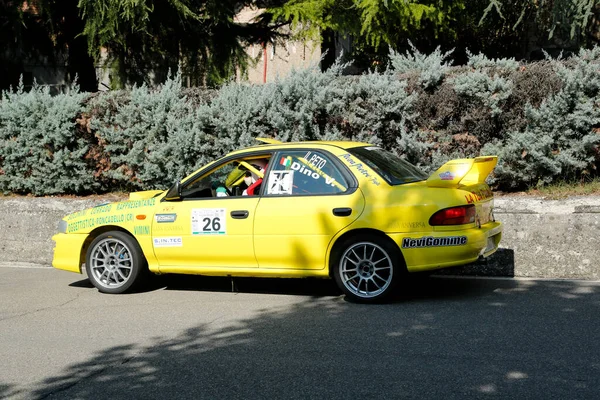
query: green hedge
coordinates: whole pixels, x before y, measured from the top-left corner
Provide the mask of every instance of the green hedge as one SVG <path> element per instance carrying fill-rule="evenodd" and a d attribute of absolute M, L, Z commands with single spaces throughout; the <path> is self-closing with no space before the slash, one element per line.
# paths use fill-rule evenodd
<path fill-rule="evenodd" d="M 315 68 L 296 71 L 285 79 L 265 85 L 229 84 L 219 90 L 183 89 L 177 76 L 155 90 L 144 87 L 90 95 L 76 92 L 54 96 L 38 86 L 25 93 L 22 87 L 11 93 L 4 93 L 0 105 L 0 191 L 39 195 L 64 193 L 81 194 L 163 188 L 207 162 L 234 149 L 255 144 L 254 137 L 267 136 L 286 141 L 344 139 L 375 143 L 393 151 L 429 172 L 449 159 L 496 153 L 501 159 L 491 183 L 503 190 L 519 189 L 550 182 L 597 177 L 600 157 L 600 48 L 593 48 L 566 60 L 553 60 L 524 64 L 508 59 L 492 60 L 480 55 L 471 55 L 467 66 L 449 67 L 451 53 L 420 54 L 416 49 L 406 54 L 392 54 L 390 68 L 384 73 L 371 73 L 360 76 L 342 76 L 344 65 L 336 65 L 324 73 Z"/>

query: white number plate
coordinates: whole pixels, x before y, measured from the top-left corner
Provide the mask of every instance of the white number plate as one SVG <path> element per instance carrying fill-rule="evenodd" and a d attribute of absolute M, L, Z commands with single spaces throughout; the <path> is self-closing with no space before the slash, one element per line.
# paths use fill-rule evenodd
<path fill-rule="evenodd" d="M 226 235 L 226 209 L 192 209 L 191 217 L 192 223 L 192 235 L 219 234 Z"/>

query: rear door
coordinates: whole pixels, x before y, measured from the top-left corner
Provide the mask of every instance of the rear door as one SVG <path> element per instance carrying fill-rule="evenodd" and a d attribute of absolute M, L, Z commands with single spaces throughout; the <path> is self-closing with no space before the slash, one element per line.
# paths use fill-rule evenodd
<path fill-rule="evenodd" d="M 356 187 L 356 180 L 347 169 L 332 155 L 324 151 L 306 150 L 296 150 L 280 151 L 273 157 L 265 183 L 262 189 L 262 197 L 257 207 L 254 222 L 254 248 L 258 263 L 260 268 L 305 269 L 323 269 L 326 265 L 326 253 L 330 242 L 337 233 L 354 221 L 361 213 L 364 207 L 364 199 L 361 193 Z"/>

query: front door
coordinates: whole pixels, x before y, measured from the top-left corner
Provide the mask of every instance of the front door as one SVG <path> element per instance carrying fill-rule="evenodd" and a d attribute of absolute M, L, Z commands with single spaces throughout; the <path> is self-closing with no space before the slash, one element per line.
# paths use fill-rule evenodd
<path fill-rule="evenodd" d="M 182 185 L 181 200 L 161 202 L 152 220 L 152 231 L 154 251 L 160 266 L 171 272 L 192 272 L 196 268 L 205 268 L 204 272 L 221 273 L 232 268 L 254 268 L 258 267 L 253 246 L 253 224 L 259 197 L 250 195 L 249 185 L 258 186 L 264 175 L 264 169 L 271 154 L 259 154 L 253 156 L 226 160 L 209 171 L 189 178 Z"/>
<path fill-rule="evenodd" d="M 202 267 L 228 268 L 237 267 L 258 267 L 254 254 L 252 237 L 253 231 L 253 223 L 258 197 L 227 197 L 225 198 L 185 200 L 178 202 L 163 202 L 154 217 L 152 228 L 154 251 L 160 266 L 181 267 L 187 268 Z"/>

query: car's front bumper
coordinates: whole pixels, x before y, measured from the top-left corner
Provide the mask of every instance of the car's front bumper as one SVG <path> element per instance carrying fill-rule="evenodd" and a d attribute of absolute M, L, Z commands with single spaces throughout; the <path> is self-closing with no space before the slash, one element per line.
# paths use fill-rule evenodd
<path fill-rule="evenodd" d="M 52 264 L 52 266 L 56 268 L 73 272 L 81 273 L 81 250 L 88 235 L 87 234 L 59 233 L 52 237 L 52 239 L 55 243 L 54 254 Z"/>
<path fill-rule="evenodd" d="M 501 222 L 491 222 L 480 227 L 458 231 L 437 231 L 428 233 L 394 234 L 388 234 L 399 246 L 403 255 L 409 272 L 432 270 L 471 263 L 482 257 L 488 257 L 497 250 L 502 234 L 503 226 Z M 443 245 L 444 241 L 453 241 L 452 245 Z M 464 244 L 456 244 L 464 242 Z"/>

